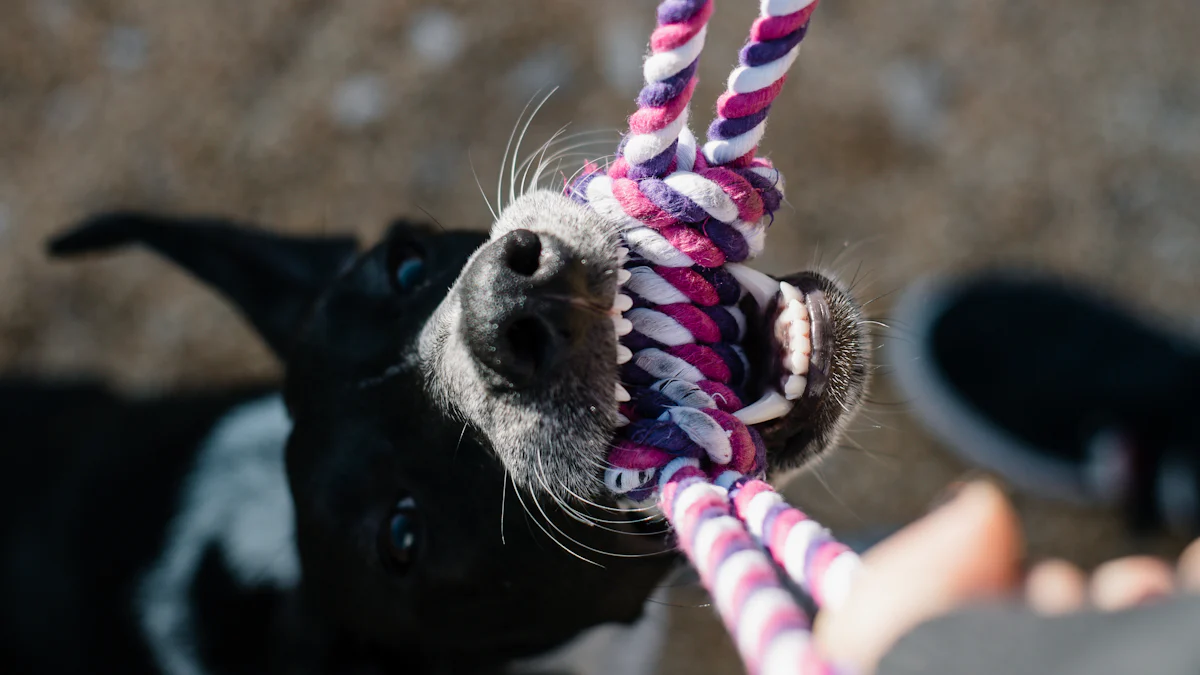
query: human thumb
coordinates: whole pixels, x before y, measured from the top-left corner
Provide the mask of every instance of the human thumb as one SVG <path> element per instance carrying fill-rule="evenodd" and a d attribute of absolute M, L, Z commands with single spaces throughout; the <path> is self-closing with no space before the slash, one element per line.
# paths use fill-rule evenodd
<path fill-rule="evenodd" d="M 817 644 L 827 658 L 865 674 L 872 673 L 882 655 L 905 633 L 917 625 L 969 601 L 995 596 L 1012 590 L 1018 581 L 1021 541 L 1018 518 L 1004 494 L 990 482 L 974 482 L 964 487 L 953 499 L 925 517 L 918 520 L 867 552 L 851 593 L 842 607 L 821 613 L 814 628 Z"/>

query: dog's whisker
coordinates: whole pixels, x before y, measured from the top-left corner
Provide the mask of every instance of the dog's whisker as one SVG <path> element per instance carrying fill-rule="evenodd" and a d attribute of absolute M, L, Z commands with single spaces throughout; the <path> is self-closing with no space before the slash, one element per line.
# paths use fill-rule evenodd
<path fill-rule="evenodd" d="M 540 88 L 527 102 L 515 122 L 505 147 L 498 173 L 496 199 L 496 208 L 502 211 L 504 207 L 503 192 L 503 180 L 505 169 L 508 163 L 509 154 L 518 129 L 526 113 L 536 97 L 541 91 Z"/>
<path fill-rule="evenodd" d="M 518 183 L 521 188 L 519 196 L 524 196 L 528 191 L 528 179 L 530 171 L 536 162 L 540 162 L 539 156 L 543 157 L 556 142 L 565 132 L 569 125 L 569 123 L 562 126 L 550 136 L 550 138 L 537 148 L 527 157 L 523 160 L 517 170 L 520 175 Z"/>
<path fill-rule="evenodd" d="M 627 508 L 607 506 L 596 503 L 577 494 L 567 486 L 562 486 L 562 489 L 566 492 L 573 498 L 585 505 L 600 509 L 612 513 L 642 513 L 654 511 L 654 506 L 649 506 L 633 508 Z"/>
<path fill-rule="evenodd" d="M 597 314 L 601 316 L 609 316 L 611 312 L 611 307 L 605 307 L 595 302 L 591 302 L 582 298 L 552 294 L 546 294 L 541 297 L 548 300 L 565 303 L 580 309 Z"/>
<path fill-rule="evenodd" d="M 603 569 L 606 567 L 576 552 L 561 542 L 548 530 L 541 523 L 529 508 L 525 501 L 520 489 L 516 488 L 515 493 L 525 511 L 530 517 L 538 528 L 558 546 L 571 555 L 582 561 Z M 534 499 L 536 506 L 538 500 Z"/>
<path fill-rule="evenodd" d="M 586 161 L 612 147 L 615 143 L 613 136 L 619 139 L 619 134 L 613 130 L 598 130 L 579 132 L 572 134 L 562 134 L 568 125 L 565 125 L 523 162 L 524 173 L 522 195 L 526 194 L 531 189 L 539 185 L 542 173 L 547 166 L 566 157 L 575 156 L 582 161 Z M 603 134 L 606 138 L 595 138 L 559 147 L 554 147 L 582 137 L 599 135 Z M 529 178 L 529 170 L 535 159 L 538 159 L 533 175 Z M 547 155 L 551 149 L 555 149 L 552 154 Z M 582 152 L 587 149 L 594 149 L 594 151 Z"/>
<path fill-rule="evenodd" d="M 560 144 L 564 144 L 581 137 L 600 134 L 612 134 L 613 130 L 597 130 L 578 132 L 570 134 L 563 133 L 569 125 L 564 125 L 545 142 L 524 159 L 517 168 L 518 172 L 524 170 L 540 155 Z M 573 150 L 589 147 L 610 148 L 611 139 L 594 139 L 573 144 L 565 148 L 560 148 L 555 151 L 555 155 Z M 604 146 L 599 145 L 604 142 Z"/>
<path fill-rule="evenodd" d="M 612 533 L 639 536 L 664 534 L 667 530 L 652 533 L 640 532 L 632 532 L 605 527 L 605 524 L 619 525 L 624 524 L 632 525 L 652 521 L 656 517 L 652 514 L 639 519 L 624 519 L 608 520 L 582 513 L 562 499 L 556 492 L 550 488 L 548 480 L 545 475 L 540 451 L 537 455 L 537 466 L 539 478 L 543 487 L 560 507 L 578 520 L 583 519 L 587 524 Z"/>
<path fill-rule="evenodd" d="M 509 174 L 509 201 L 510 205 L 516 199 L 515 186 L 515 178 L 517 170 L 517 158 L 520 153 L 520 148 L 524 138 L 528 130 L 538 113 L 545 104 L 557 91 L 558 86 L 552 88 L 533 110 L 526 121 L 518 138 L 514 151 Z"/>
<path fill-rule="evenodd" d="M 504 477 L 502 483 L 502 496 L 500 514 L 500 537 L 502 545 L 506 545 L 505 529 L 506 509 L 506 502 L 508 486 L 510 479 L 510 475 L 507 467 L 504 472 Z"/>
<path fill-rule="evenodd" d="M 587 162 L 612 144 L 611 139 L 598 139 L 574 144 L 557 150 L 548 157 L 543 157 L 539 164 L 531 182 L 533 186 L 539 185 L 542 173 L 547 166 L 556 161 L 560 163 L 568 158 L 578 158 L 581 162 Z M 596 148 L 596 152 L 582 152 L 589 148 Z"/>
<path fill-rule="evenodd" d="M 404 364 L 397 364 L 389 365 L 380 375 L 361 379 L 356 386 L 360 389 L 365 389 L 377 386 L 402 373 L 404 369 Z"/>
<path fill-rule="evenodd" d="M 471 155 L 470 149 L 468 147 L 468 154 L 469 164 L 473 177 L 478 188 L 493 219 L 494 220 L 498 218 L 498 214 L 492 205 L 484 188 L 478 174 Z"/>
<path fill-rule="evenodd" d="M 468 427 L 468 423 L 464 423 L 463 427 L 455 447 L 454 451 L 453 456 L 456 457 L 464 439 Z"/>
<path fill-rule="evenodd" d="M 582 548 L 597 554 L 616 558 L 633 559 L 652 557 L 669 553 L 670 549 L 648 553 L 632 553 L 628 554 L 606 551 L 588 545 L 575 539 L 553 522 L 541 505 L 540 500 L 533 498 L 534 504 L 546 519 L 546 522 L 567 540 Z M 548 494 L 554 494 L 549 487 L 542 483 L 542 490 Z M 540 447 L 536 452 L 540 463 Z"/>
<path fill-rule="evenodd" d="M 577 157 L 581 162 L 591 160 L 608 154 L 607 150 L 613 145 L 611 139 L 603 138 L 585 141 L 558 148 L 555 152 L 543 158 L 542 162 L 543 166 L 559 159 L 570 157 Z"/>
<path fill-rule="evenodd" d="M 592 159 L 592 162 L 598 166 L 602 166 L 606 169 L 610 160 L 615 159 L 615 154 L 607 154 Z M 568 178 L 567 183 L 573 183 L 586 168 L 586 163 L 582 165 Z M 604 224 L 609 225 L 609 223 Z"/>

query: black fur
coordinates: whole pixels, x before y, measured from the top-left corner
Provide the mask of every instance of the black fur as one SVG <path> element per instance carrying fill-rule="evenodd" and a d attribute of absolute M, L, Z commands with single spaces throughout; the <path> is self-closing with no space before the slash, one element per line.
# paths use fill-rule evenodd
<path fill-rule="evenodd" d="M 294 585 L 246 582 L 218 546 L 208 545 L 199 558 L 185 596 L 192 621 L 186 639 L 208 673 L 495 673 L 514 660 L 544 653 L 598 624 L 637 620 L 646 598 L 677 559 L 661 523 L 612 510 L 612 499 L 572 507 L 601 526 L 567 515 L 548 493 L 508 479 L 513 466 L 493 445 L 488 430 L 471 423 L 438 393 L 437 372 L 419 358 L 421 333 L 487 236 L 397 222 L 381 243 L 361 253 L 348 238 L 287 238 L 218 219 L 189 219 L 123 211 L 94 217 L 50 245 L 56 255 L 76 255 L 136 242 L 167 256 L 232 301 L 285 365 L 285 382 L 246 390 L 185 393 L 148 400 L 119 396 L 94 383 L 58 384 L 12 379 L 0 385 L 2 548 L 0 647 L 4 672 L 81 673 L 155 673 L 163 662 L 148 647 L 138 594 L 149 570 L 171 552 L 168 536 L 205 439 L 228 412 L 279 388 L 292 424 L 284 452 L 301 579 Z M 822 449 L 844 421 L 838 406 L 854 406 L 862 393 L 861 344 L 832 367 L 843 397 L 826 400 L 806 425 L 793 411 L 786 429 L 772 428 L 770 438 L 787 466 Z M 389 524 L 399 501 L 413 499 L 415 559 L 398 567 L 387 555 Z M 581 273 L 584 286 L 612 293 L 611 263 L 589 253 L 593 265 Z M 398 285 L 397 265 L 415 256 L 424 261 L 424 275 Z M 605 418 L 555 422 L 610 431 L 612 411 Z M 561 243 L 567 267 L 581 250 Z M 550 360 L 516 376 L 539 378 Z M 839 290 L 833 312 L 854 307 Z M 550 345 L 550 351 L 578 349 L 569 341 Z M 477 302 L 470 283 L 455 289 Z M 614 372 L 610 353 L 598 373 Z M 479 333 L 475 351 L 487 349 Z"/>

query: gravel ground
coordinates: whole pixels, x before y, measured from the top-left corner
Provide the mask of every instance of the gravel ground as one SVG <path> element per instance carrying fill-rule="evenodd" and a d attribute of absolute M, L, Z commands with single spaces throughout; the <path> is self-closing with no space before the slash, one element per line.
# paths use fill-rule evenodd
<path fill-rule="evenodd" d="M 431 213 L 449 227 L 486 228 L 490 217 L 471 172 L 494 185 L 507 135 L 529 99 L 552 86 L 560 87 L 528 129 L 534 147 L 568 121 L 574 131 L 620 127 L 638 87 L 641 52 L 653 20 L 651 0 L 457 2 L 272 0 L 165 3 L 148 0 L 10 0 L 0 4 L 0 366 L 11 371 L 100 373 L 129 388 L 150 389 L 272 376 L 278 368 L 233 312 L 173 268 L 141 252 L 72 265 L 51 265 L 40 254 L 45 237 L 91 210 L 119 206 L 230 214 L 289 232 L 348 231 L 374 238 L 392 216 Z M 1084 0 L 1038 3 L 1027 0 L 830 0 L 819 9 L 801 57 L 774 113 L 764 146 L 788 179 L 789 208 L 779 216 L 762 269 L 780 273 L 819 262 L 853 278 L 872 315 L 886 322 L 894 293 L 921 274 L 1017 262 L 1087 280 L 1192 333 L 1200 331 L 1200 6 L 1189 0 L 1152 0 L 1134 5 Z M 872 532 L 915 518 L 944 486 L 965 470 L 911 421 L 882 370 L 869 407 L 843 450 L 788 487 L 792 498 L 842 532 Z M 1087 564 L 1129 550 L 1173 551 L 1177 541 L 1129 541 L 1109 515 L 1019 497 L 1033 555 L 1059 554 Z M 736 672 L 737 666 L 708 608 L 680 607 L 663 672 Z M 705 121 L 758 3 L 722 0 L 712 28 L 693 112 Z M 882 346 L 905 337 L 904 326 L 893 324 L 879 335 Z M 703 604 L 695 589 L 680 589 L 678 605 Z"/>

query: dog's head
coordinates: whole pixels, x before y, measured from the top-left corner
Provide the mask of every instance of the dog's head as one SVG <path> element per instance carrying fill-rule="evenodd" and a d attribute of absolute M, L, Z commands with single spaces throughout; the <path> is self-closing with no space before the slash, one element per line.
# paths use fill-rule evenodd
<path fill-rule="evenodd" d="M 633 620 L 672 560 L 662 523 L 618 503 L 603 491 L 604 456 L 617 425 L 617 348 L 611 309 L 616 292 L 616 237 L 596 214 L 552 192 L 533 192 L 508 205 L 488 235 L 397 222 L 382 241 L 362 252 L 351 239 L 287 238 L 218 221 L 113 213 L 95 217 L 51 246 L 60 255 L 140 242 L 170 257 L 229 297 L 286 364 L 285 399 L 294 424 L 286 453 L 303 573 L 302 598 L 337 631 L 413 666 L 443 654 L 462 664 L 493 662 L 540 652 L 597 623 Z M 773 467 L 788 467 L 827 448 L 861 397 L 866 364 L 856 307 L 834 283 L 816 274 L 802 277 L 831 320 L 818 336 L 827 357 L 828 384 L 765 429 Z M 751 353 L 767 364 L 773 359 L 768 334 Z"/>

